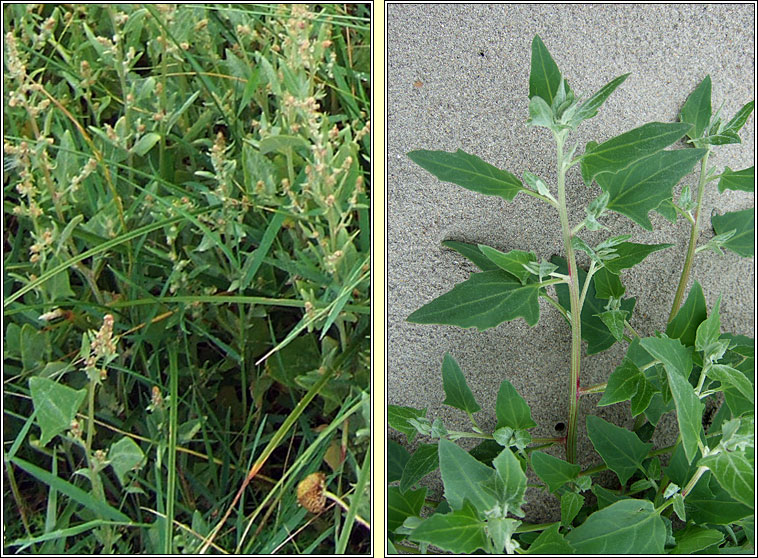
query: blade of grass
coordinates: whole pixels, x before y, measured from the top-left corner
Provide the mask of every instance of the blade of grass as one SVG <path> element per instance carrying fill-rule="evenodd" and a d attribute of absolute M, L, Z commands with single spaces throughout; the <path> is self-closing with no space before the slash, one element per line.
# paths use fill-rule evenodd
<path fill-rule="evenodd" d="M 4 301 L 3 306 L 6 307 L 11 303 L 15 301 L 25 294 L 56 275 L 83 260 L 106 251 L 114 246 L 130 241 L 132 239 L 151 232 L 180 221 L 186 217 L 182 215 L 138 228 L 101 244 L 78 255 L 54 267 L 43 273 L 36 279 L 31 281 L 14 293 L 8 296 Z M 194 215 L 198 215 L 210 211 L 219 207 L 217 204 L 190 212 Z"/>
<path fill-rule="evenodd" d="M 176 492 L 176 457 L 178 420 L 177 422 L 179 401 L 178 392 L 178 379 L 179 373 L 177 361 L 177 346 L 174 342 L 169 347 L 169 386 L 170 395 L 169 418 L 168 463 L 168 472 L 166 498 L 166 519 L 164 520 L 166 532 L 164 543 L 164 550 L 166 554 L 173 554 L 173 527 Z"/>
<path fill-rule="evenodd" d="M 335 551 L 336 554 L 345 554 L 348 541 L 354 524 L 358 509 L 363 499 L 364 493 L 364 489 L 369 479 L 371 466 L 370 454 L 370 450 L 364 455 L 364 462 L 361 468 L 357 484 L 356 484 L 354 496 L 351 500 L 351 503 Z"/>
<path fill-rule="evenodd" d="M 13 457 L 10 461 L 15 465 L 49 486 L 54 488 L 72 499 L 102 518 L 118 522 L 122 522 L 128 524 L 133 524 L 128 516 L 104 502 L 97 500 L 93 495 L 42 469 L 17 457 Z"/>
<path fill-rule="evenodd" d="M 329 381 L 339 368 L 344 360 L 358 348 L 359 342 L 355 341 L 335 362 L 334 366 L 327 370 L 311 388 L 290 413 L 264 449 L 262 453 L 252 466 L 242 485 L 238 491 L 233 501 L 222 518 L 215 527 L 199 552 L 200 554 L 204 554 L 219 532 L 228 518 L 244 490 L 282 440 L 292 426 L 314 398 Z M 359 341 L 369 328 L 365 328 L 357 338 Z"/>
<path fill-rule="evenodd" d="M 149 524 L 135 523 L 130 521 L 126 522 L 118 521 L 109 521 L 97 519 L 85 523 L 48 533 L 39 536 L 26 539 L 19 539 L 6 543 L 9 546 L 20 546 L 16 552 L 21 552 L 31 545 L 63 538 L 74 537 L 90 530 L 108 526 L 115 527 L 124 527 L 147 528 L 152 526 Z"/>

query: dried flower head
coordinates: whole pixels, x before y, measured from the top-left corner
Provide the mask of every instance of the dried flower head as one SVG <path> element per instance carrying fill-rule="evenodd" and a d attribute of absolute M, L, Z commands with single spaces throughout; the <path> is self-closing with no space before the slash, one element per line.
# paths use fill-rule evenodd
<path fill-rule="evenodd" d="M 297 491 L 297 499 L 301 506 L 313 513 L 321 513 L 325 506 L 326 501 L 325 488 L 325 482 L 326 478 L 324 474 L 320 472 L 316 472 L 309 475 L 298 484 Z"/>

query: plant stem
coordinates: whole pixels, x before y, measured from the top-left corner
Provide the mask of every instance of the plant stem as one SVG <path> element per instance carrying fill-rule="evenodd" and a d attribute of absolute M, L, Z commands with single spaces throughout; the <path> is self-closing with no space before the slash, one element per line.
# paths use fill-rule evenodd
<path fill-rule="evenodd" d="M 687 253 L 672 307 L 668 319 L 669 324 L 676 315 L 682 302 L 686 286 L 688 282 L 694 258 L 699 230 L 703 196 L 706 182 L 706 167 L 710 152 L 710 146 L 704 156 L 701 162 L 701 166 L 694 222 L 691 227 L 689 243 Z"/>
<path fill-rule="evenodd" d="M 566 455 L 569 463 L 576 463 L 576 445 L 578 402 L 577 392 L 579 384 L 581 349 L 581 327 L 580 316 L 581 312 L 578 273 L 575 256 L 571 241 L 571 228 L 569 222 L 566 201 L 565 175 L 568 167 L 564 162 L 563 146 L 565 138 L 565 133 L 555 133 L 557 148 L 557 157 L 558 175 L 557 179 L 558 199 L 558 208 L 564 245 L 566 250 L 569 280 L 570 308 L 572 335 L 571 358 L 571 371 L 568 428 L 566 442 Z"/>

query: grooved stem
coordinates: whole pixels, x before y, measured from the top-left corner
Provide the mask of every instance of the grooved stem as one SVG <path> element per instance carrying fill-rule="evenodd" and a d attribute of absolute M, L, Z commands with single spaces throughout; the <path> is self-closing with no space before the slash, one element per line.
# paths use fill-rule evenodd
<path fill-rule="evenodd" d="M 574 250 L 571 242 L 572 232 L 569 222 L 566 202 L 565 177 L 567 166 L 564 162 L 563 144 L 566 134 L 556 133 L 558 175 L 557 179 L 558 197 L 558 208 L 564 244 L 567 256 L 570 302 L 570 319 L 572 331 L 570 391 L 568 426 L 566 441 L 566 456 L 569 463 L 576 463 L 576 443 L 578 412 L 578 397 L 581 351 L 581 311 L 578 272 Z"/>
<path fill-rule="evenodd" d="M 708 159 L 710 152 L 710 147 L 701 161 L 701 165 L 694 222 L 691 227 L 690 235 L 687 253 L 672 307 L 667 322 L 670 323 L 676 315 L 681 305 L 684 293 L 691 271 L 694 258 L 699 231 L 702 201 L 706 180 L 706 168 Z"/>

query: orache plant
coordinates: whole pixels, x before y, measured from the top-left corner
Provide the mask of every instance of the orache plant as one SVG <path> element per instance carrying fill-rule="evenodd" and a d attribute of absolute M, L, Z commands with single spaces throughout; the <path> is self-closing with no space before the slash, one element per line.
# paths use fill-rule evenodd
<path fill-rule="evenodd" d="M 534 252 L 515 250 L 504 253 L 488 246 L 449 241 L 443 244 L 463 254 L 482 270 L 410 315 L 408 322 L 487 329 L 521 316 L 531 327 L 538 322 L 540 297 L 558 309 L 571 326 L 570 390 L 566 436 L 561 438 L 533 439 L 528 431 L 535 426 L 529 407 L 507 379 L 502 382 L 495 405 L 497 428 L 486 434 L 472 416 L 481 409 L 452 355 L 445 355 L 442 368 L 445 403 L 469 414 L 473 432 L 449 432 L 438 418 L 430 422 L 424 409 L 389 406 L 388 423 L 411 440 L 419 433 L 439 439 L 437 444 L 421 444 L 413 454 L 390 440 L 389 455 L 389 486 L 388 544 L 392 552 L 416 542 L 423 552 L 429 544 L 454 552 L 522 552 L 547 554 L 644 553 L 749 551 L 753 546 L 754 482 L 754 339 L 720 332 L 720 296 L 708 314 L 702 287 L 695 281 L 682 305 L 694 258 L 702 249 L 729 249 L 744 257 L 753 256 L 754 218 L 752 209 L 711 217 L 715 237 L 698 247 L 704 188 L 716 180 L 720 193 L 727 189 L 753 191 L 754 168 L 717 171 L 707 165 L 713 147 L 741 141 L 738 134 L 754 108 L 751 100 L 728 121 L 719 111 L 711 112 L 711 79 L 707 75 L 683 105 L 677 123 L 650 122 L 601 143 L 589 142 L 580 156 L 567 143 L 568 134 L 593 115 L 629 74 L 618 76 L 585 101 L 578 100 L 540 38 L 536 35 L 532 43 L 528 124 L 550 129 L 556 144 L 557 183 L 551 187 L 537 175 L 524 171 L 523 180 L 466 152 L 412 151 L 408 157 L 439 179 L 510 201 L 521 191 L 556 208 L 566 256 L 540 262 Z M 650 254 L 673 245 L 631 243 L 631 234 L 613 236 L 592 247 L 579 234 L 603 229 L 602 216 L 613 210 L 651 231 L 649 212 L 655 210 L 673 223 L 681 215 L 691 229 L 684 266 L 665 332 L 641 339 L 629 322 L 636 300 L 627 297 L 619 273 L 642 262 Z M 599 407 L 630 400 L 635 423 L 632 432 L 592 415 L 586 417 L 587 435 L 603 463 L 585 470 L 575 463 L 579 397 L 602 392 Z M 508 515 L 522 518 L 528 466 L 560 502 L 561 522 L 529 525 Z M 584 386 L 581 382 L 582 339 L 587 342 L 586 355 L 602 352 L 617 342 L 629 343 L 626 355 L 604 385 Z M 587 205 L 584 220 L 572 225 L 567 208 L 566 174 L 577 164 L 586 187 L 599 186 L 600 195 Z M 679 432 L 675 445 L 654 450 L 650 440 L 662 414 L 675 410 Z M 426 488 L 413 488 L 422 478 L 439 467 L 446 500 L 435 506 L 426 501 Z M 701 162 L 696 193 L 685 186 L 679 200 L 673 201 L 673 188 Z M 613 491 L 592 482 L 592 474 L 613 470 L 621 484 Z M 724 403 L 708 423 L 704 401 L 723 393 Z M 538 451 L 554 444 L 564 444 L 566 460 Z M 483 440 L 469 453 L 453 442 L 463 437 Z M 576 264 L 579 250 L 591 260 L 587 271 Z M 683 138 L 689 147 L 665 150 Z M 597 497 L 592 500 L 581 494 L 589 489 Z M 421 511 L 425 504 L 433 509 L 431 515 Z M 670 457 L 664 467 L 659 456 Z"/>

